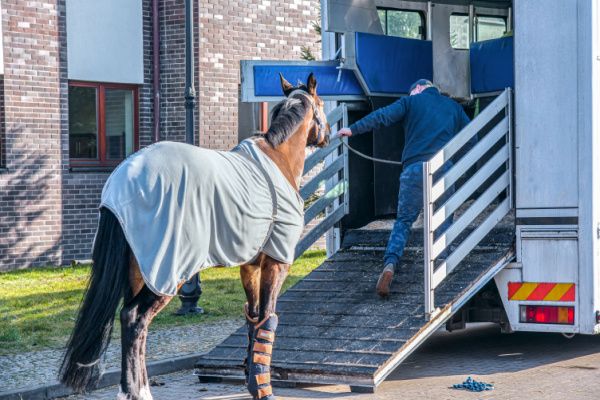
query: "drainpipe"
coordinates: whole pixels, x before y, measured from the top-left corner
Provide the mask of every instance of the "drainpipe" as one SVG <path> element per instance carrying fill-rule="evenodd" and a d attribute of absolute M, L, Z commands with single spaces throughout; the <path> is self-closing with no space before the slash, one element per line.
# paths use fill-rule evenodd
<path fill-rule="evenodd" d="M 186 138 L 186 143 L 194 145 L 194 112 L 196 101 L 196 94 L 194 86 L 194 54 L 193 15 L 193 4 L 192 0 L 185 0 L 185 84 L 185 98 L 186 120 L 185 124 Z"/>
<path fill-rule="evenodd" d="M 160 45 L 159 10 L 159 0 L 152 0 L 152 5 L 153 45 L 153 109 L 153 142 L 157 142 L 160 141 Z"/>

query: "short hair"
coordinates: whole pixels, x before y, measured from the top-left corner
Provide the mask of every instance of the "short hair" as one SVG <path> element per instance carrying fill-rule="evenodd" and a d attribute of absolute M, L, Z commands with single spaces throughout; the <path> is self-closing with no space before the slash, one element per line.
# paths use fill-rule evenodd
<path fill-rule="evenodd" d="M 409 93 L 413 93 L 412 92 L 417 86 L 434 87 L 434 84 L 430 81 L 426 79 L 419 79 L 411 85 L 409 92 Z"/>

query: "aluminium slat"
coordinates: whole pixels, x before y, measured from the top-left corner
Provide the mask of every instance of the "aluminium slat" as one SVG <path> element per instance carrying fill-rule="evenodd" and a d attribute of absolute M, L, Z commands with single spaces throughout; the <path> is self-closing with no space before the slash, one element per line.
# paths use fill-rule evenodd
<path fill-rule="evenodd" d="M 304 216 L 304 224 L 306 225 L 316 217 L 322 212 L 330 205 L 340 196 L 346 192 L 348 185 L 347 181 L 341 180 L 332 188 L 325 194 L 316 201 L 305 211 Z"/>
<path fill-rule="evenodd" d="M 317 190 L 321 183 L 323 183 L 328 179 L 338 172 L 343 169 L 344 165 L 344 157 L 337 157 L 331 164 L 327 166 L 308 182 L 300 188 L 300 194 L 303 200 L 305 200 L 312 194 Z"/>
<path fill-rule="evenodd" d="M 446 172 L 444 176 L 434 183 L 431 189 L 430 197 L 430 201 L 435 202 L 448 189 L 474 164 L 508 132 L 508 118 L 506 117 L 500 122 L 483 138 L 463 157 Z"/>
<path fill-rule="evenodd" d="M 509 158 L 509 147 L 507 143 L 491 158 L 458 190 L 441 206 L 435 212 L 431 220 L 430 226 L 432 230 L 436 229 L 453 213 L 467 201 L 470 196 L 490 177 L 492 173 L 502 166 Z"/>
<path fill-rule="evenodd" d="M 298 243 L 295 249 L 295 259 L 301 255 L 320 237 L 329 229 L 339 221 L 342 219 L 345 214 L 345 208 L 340 206 L 334 212 L 330 214 L 322 221 L 305 235 Z"/>
<path fill-rule="evenodd" d="M 344 367 L 344 374 L 372 374 L 376 371 L 376 367 L 368 365 L 351 365 L 340 363 L 327 363 L 315 364 L 293 361 L 283 362 L 272 359 L 272 367 L 284 369 L 287 371 L 313 371 L 320 372 L 335 371 L 340 372 L 339 366 Z M 243 368 L 243 359 L 236 360 L 225 357 L 212 357 L 205 355 L 200 358 L 199 363 L 196 367 L 198 371 L 208 371 L 208 367 L 212 366 L 216 367 Z M 271 372 L 272 376 L 277 374 L 277 369 Z M 233 366 L 232 361 L 237 361 Z"/>
<path fill-rule="evenodd" d="M 345 339 L 334 339 L 306 338 L 298 341 L 289 339 L 280 341 L 278 337 L 276 349 L 293 350 L 299 350 L 306 349 L 314 351 L 324 350 L 329 351 L 336 351 L 359 352 L 371 351 L 387 353 L 398 348 L 398 341 L 363 340 Z M 248 341 L 247 336 L 230 336 L 218 346 L 239 347 L 246 349 Z"/>
<path fill-rule="evenodd" d="M 339 147 L 342 143 L 341 138 L 334 138 L 329 144 L 329 145 L 323 148 L 319 148 L 316 150 L 305 159 L 303 175 L 307 173 L 313 169 L 318 163 L 324 161 L 324 158 Z"/>
<path fill-rule="evenodd" d="M 509 171 L 505 171 L 484 193 L 480 195 L 460 217 L 441 235 L 433 242 L 431 255 L 433 259 L 437 258 L 444 250 L 448 246 L 462 233 L 466 227 L 470 225 L 477 216 L 486 209 L 499 194 L 506 190 L 510 183 Z"/>
<path fill-rule="evenodd" d="M 327 123 L 331 126 L 332 126 L 343 119 L 345 110 L 345 105 L 341 104 L 328 113 L 326 117 L 327 119 Z"/>
<path fill-rule="evenodd" d="M 326 341 L 349 340 L 363 342 L 377 342 L 382 343 L 386 342 L 393 343 L 402 343 L 406 342 L 406 339 L 384 337 L 375 339 L 359 337 L 354 337 L 350 339 L 339 338 L 335 337 L 319 337 L 319 340 Z M 289 335 L 283 336 L 277 331 L 277 341 L 278 343 L 283 340 L 295 340 L 299 339 L 303 340 L 310 339 L 305 336 L 299 336 Z M 242 332 L 236 332 L 231 335 L 231 337 L 240 337 L 247 341 L 247 335 L 246 331 Z"/>
<path fill-rule="evenodd" d="M 499 96 L 489 105 L 472 121 L 439 151 L 429 160 L 433 172 L 437 171 L 441 166 L 461 149 L 476 134 L 499 113 L 503 109 L 507 107 L 508 103 L 508 96 L 507 91 L 505 91 Z"/>
<path fill-rule="evenodd" d="M 509 199 L 507 198 L 474 230 L 434 272 L 433 281 L 433 287 L 436 287 L 463 259 L 494 227 L 510 210 L 510 206 Z"/>

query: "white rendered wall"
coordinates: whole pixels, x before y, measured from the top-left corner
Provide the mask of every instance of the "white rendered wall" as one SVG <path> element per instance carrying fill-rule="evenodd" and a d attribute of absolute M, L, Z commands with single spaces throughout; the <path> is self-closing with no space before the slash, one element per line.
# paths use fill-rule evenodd
<path fill-rule="evenodd" d="M 66 6 L 67 29 L 68 78 L 72 80 L 95 81 L 99 82 L 143 84 L 143 39 L 142 0 L 67 0 Z"/>
<path fill-rule="evenodd" d="M 573 208 L 575 213 L 578 206 L 578 118 L 578 82 L 577 74 L 578 52 L 577 2 L 560 0 L 518 0 L 514 2 L 515 33 L 515 69 L 516 163 L 516 209 L 536 209 Z"/>

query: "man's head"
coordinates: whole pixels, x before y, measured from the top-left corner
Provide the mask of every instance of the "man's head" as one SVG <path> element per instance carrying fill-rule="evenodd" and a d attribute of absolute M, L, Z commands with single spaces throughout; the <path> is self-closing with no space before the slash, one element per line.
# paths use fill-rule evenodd
<path fill-rule="evenodd" d="M 435 87 L 433 83 L 430 81 L 426 79 L 419 79 L 411 85 L 409 93 L 412 96 L 420 93 L 426 89 L 430 87 Z"/>

